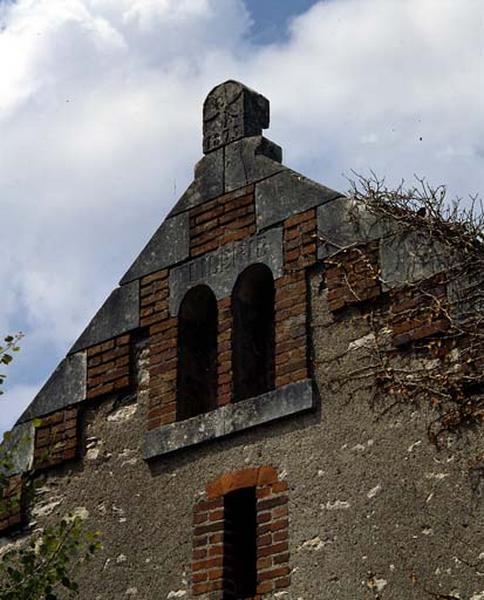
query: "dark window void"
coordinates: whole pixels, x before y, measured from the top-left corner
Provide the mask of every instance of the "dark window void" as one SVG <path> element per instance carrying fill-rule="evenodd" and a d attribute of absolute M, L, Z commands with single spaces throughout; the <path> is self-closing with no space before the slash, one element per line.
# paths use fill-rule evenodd
<path fill-rule="evenodd" d="M 247 598 L 253 598 L 256 594 L 257 579 L 256 562 L 256 497 L 255 488 L 245 488 L 226 494 L 224 501 L 224 516 L 225 520 L 224 537 L 224 573 L 223 600 L 237 600 Z"/>
<path fill-rule="evenodd" d="M 262 394 L 274 388 L 274 282 L 270 269 L 263 265 L 257 264 L 249 267 L 240 275 L 234 288 L 232 301 L 233 311 L 233 355 L 234 400 L 238 401 Z"/>
<path fill-rule="evenodd" d="M 215 409 L 217 405 L 217 304 L 213 292 L 206 286 L 197 286 L 187 293 L 180 307 L 178 328 L 178 366 L 177 389 L 177 420 L 183 420 Z"/>

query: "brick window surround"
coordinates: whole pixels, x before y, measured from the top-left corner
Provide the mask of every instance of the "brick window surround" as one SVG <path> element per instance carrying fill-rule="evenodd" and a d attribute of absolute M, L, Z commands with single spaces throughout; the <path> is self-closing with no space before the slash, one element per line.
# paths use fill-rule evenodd
<path fill-rule="evenodd" d="M 205 593 L 210 600 L 222 600 L 229 597 L 228 591 L 230 574 L 225 568 L 227 564 L 225 498 L 227 494 L 246 488 L 255 488 L 256 502 L 256 593 L 250 600 L 258 600 L 276 591 L 286 588 L 290 585 L 289 551 L 288 546 L 288 484 L 280 480 L 276 470 L 270 466 L 261 466 L 224 474 L 206 486 L 206 495 L 194 506 L 193 525 L 192 589 L 194 597 Z"/>

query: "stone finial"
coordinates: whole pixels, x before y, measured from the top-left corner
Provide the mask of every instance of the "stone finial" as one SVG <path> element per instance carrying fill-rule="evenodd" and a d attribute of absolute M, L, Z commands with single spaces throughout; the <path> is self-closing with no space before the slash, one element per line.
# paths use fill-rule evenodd
<path fill-rule="evenodd" d="M 208 94 L 203 107 L 203 150 L 205 154 L 242 138 L 261 134 L 263 129 L 269 128 L 269 101 L 263 96 L 236 81 L 230 80 L 217 86 Z"/>

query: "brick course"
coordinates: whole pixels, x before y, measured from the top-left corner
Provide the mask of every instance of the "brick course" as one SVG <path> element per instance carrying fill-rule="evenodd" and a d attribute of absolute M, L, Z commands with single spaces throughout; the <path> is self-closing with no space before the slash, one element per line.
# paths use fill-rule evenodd
<path fill-rule="evenodd" d="M 390 325 L 392 329 L 392 340 L 395 346 L 400 346 L 432 336 L 440 334 L 448 330 L 451 325 L 447 315 L 447 300 L 446 279 L 444 274 L 439 274 L 416 285 L 395 289 L 390 292 Z"/>
<path fill-rule="evenodd" d="M 21 475 L 14 475 L 5 480 L 4 485 L 2 485 L 3 491 L 3 497 L 0 501 L 0 533 L 4 533 L 23 524 L 25 516 L 23 502 L 23 481 Z"/>
<path fill-rule="evenodd" d="M 275 387 L 278 388 L 287 384 L 299 381 L 308 377 L 307 344 L 308 339 L 307 306 L 307 284 L 304 270 L 299 270 L 290 275 L 283 276 L 275 281 L 275 373 Z"/>
<path fill-rule="evenodd" d="M 38 469 L 50 467 L 64 463 L 66 461 L 77 458 L 79 451 L 78 407 L 70 407 L 51 414 L 41 419 L 41 424 L 36 428 L 35 435 L 34 458 L 34 468 Z"/>
<path fill-rule="evenodd" d="M 334 311 L 369 300 L 373 300 L 379 297 L 382 291 L 379 279 L 379 247 L 378 242 L 371 242 L 364 246 L 344 250 L 332 258 L 325 261 L 326 268 L 325 277 L 328 293 L 328 299 L 330 310 Z"/>
<path fill-rule="evenodd" d="M 149 275 L 141 279 L 140 294 L 140 327 L 146 327 L 161 322 L 169 317 L 168 303 L 169 291 L 169 269 L 164 269 L 155 273 Z"/>
<path fill-rule="evenodd" d="M 193 258 L 232 242 L 239 241 L 255 233 L 256 229 L 255 218 L 254 185 L 250 185 L 234 192 L 229 193 L 197 206 L 190 211 L 190 253 Z"/>
<path fill-rule="evenodd" d="M 317 258 L 317 228 L 316 209 L 312 209 L 301 213 L 297 214 L 287 219 L 284 223 L 284 267 L 286 272 L 292 272 L 305 269 L 305 268 L 314 264 Z"/>
<path fill-rule="evenodd" d="M 129 387 L 131 383 L 130 350 L 130 335 L 126 334 L 113 339 L 98 345 L 88 348 L 87 353 L 87 398 L 90 399 L 96 398 L 105 394 L 124 389 Z"/>
<path fill-rule="evenodd" d="M 218 395 L 217 400 L 218 406 L 223 406 L 231 402 L 233 389 L 232 388 L 232 321 L 231 298 L 230 297 L 218 301 Z"/>

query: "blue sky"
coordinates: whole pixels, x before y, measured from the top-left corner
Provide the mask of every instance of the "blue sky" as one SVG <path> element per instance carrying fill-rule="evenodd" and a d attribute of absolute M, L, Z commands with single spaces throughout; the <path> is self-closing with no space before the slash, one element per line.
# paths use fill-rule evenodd
<path fill-rule="evenodd" d="M 251 39 L 258 44 L 263 44 L 278 43 L 286 41 L 288 36 L 288 22 L 291 17 L 303 13 L 317 2 L 314 0 L 247 0 L 245 4 L 253 18 L 254 22 L 250 32 Z"/>
<path fill-rule="evenodd" d="M 420 174 L 436 184 L 447 183 L 451 194 L 467 195 L 484 190 L 484 81 L 483 58 L 484 17 L 480 3 L 470 0 L 319 0 L 18 0 L 13 4 L 0 3 L 0 188 L 2 200 L 2 257 L 0 264 L 1 291 L 0 332 L 24 331 L 22 351 L 9 371 L 7 393 L 0 401 L 0 429 L 9 427 L 30 400 L 126 270 L 190 180 L 194 163 L 201 157 L 201 104 L 209 89 L 228 78 L 238 79 L 266 95 L 271 101 L 272 120 L 266 136 L 283 146 L 286 165 L 343 192 L 352 169 L 366 174 L 371 168 L 394 183 Z"/>

